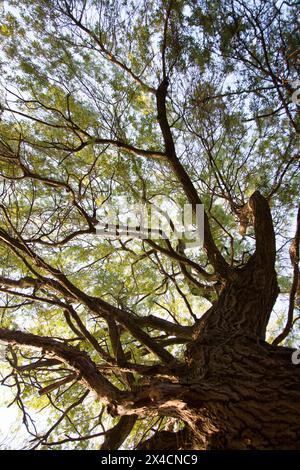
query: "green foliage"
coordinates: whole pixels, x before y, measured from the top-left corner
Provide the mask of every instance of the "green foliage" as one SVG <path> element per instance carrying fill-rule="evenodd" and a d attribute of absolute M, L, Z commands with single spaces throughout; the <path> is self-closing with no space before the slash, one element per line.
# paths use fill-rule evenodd
<path fill-rule="evenodd" d="M 132 202 L 146 201 L 149 205 L 160 195 L 181 205 L 188 201 L 167 162 L 144 157 L 130 147 L 163 153 L 164 143 L 157 121 L 156 99 L 153 92 L 166 74 L 170 82 L 167 106 L 168 118 L 179 158 L 194 184 L 206 208 L 215 242 L 231 266 L 241 267 L 254 251 L 254 238 L 251 226 L 244 238 L 239 233 L 237 212 L 257 188 L 270 200 L 277 237 L 279 282 L 284 295 L 291 285 L 287 248 L 294 231 L 293 225 L 299 188 L 297 172 L 299 118 L 296 105 L 291 102 L 291 84 L 297 77 L 299 65 L 296 60 L 295 10 L 282 5 L 281 10 L 265 1 L 257 2 L 260 13 L 258 26 L 256 6 L 246 2 L 174 0 L 167 22 L 169 1 L 85 1 L 23 0 L 9 2 L 0 22 L 1 60 L 0 186 L 1 229 L 21 240 L 40 257 L 64 274 L 80 291 L 133 313 L 138 319 L 151 315 L 186 326 L 194 324 L 211 304 L 201 296 L 201 290 L 186 280 L 177 261 L 151 248 L 146 241 L 107 239 L 95 236 L 94 225 L 100 208 L 124 195 Z M 104 436 L 80 441 L 74 437 L 101 433 L 117 423 L 90 394 L 74 407 L 46 438 L 39 439 L 71 404 L 81 399 L 85 390 L 79 381 L 71 382 L 46 395 L 38 396 L 38 389 L 66 376 L 65 367 L 57 366 L 51 369 L 36 370 L 32 377 L 12 373 L 5 384 L 22 389 L 22 400 L 15 400 L 26 416 L 27 410 L 42 411 L 37 432 L 28 417 L 23 420 L 36 439 L 26 446 L 31 447 L 40 441 L 42 448 L 99 448 Z M 66 320 L 60 301 L 71 302 L 68 298 L 42 285 L 22 292 L 30 297 L 11 296 L 3 290 L 1 294 L 1 326 L 61 339 L 85 351 L 101 368 L 107 365 L 86 337 L 79 336 Z M 32 261 L 29 254 L 8 248 L 0 242 L 1 276 L 16 279 L 50 275 L 46 268 Z M 107 322 L 97 316 L 79 301 L 74 306 L 83 324 L 107 353 L 115 354 Z M 124 354 L 134 364 L 150 365 L 157 359 L 122 327 L 120 334 Z M 134 448 L 142 438 L 166 426 L 166 418 L 137 421 L 123 447 Z M 11 361 L 18 355 L 18 366 L 23 366 L 44 355 L 12 348 L 9 352 Z M 189 259 L 212 270 L 202 249 L 188 251 Z M 123 374 L 107 373 L 112 383 L 122 390 L 127 388 Z M 144 327 L 145 332 L 162 344 L 168 335 L 154 328 Z M 184 361 L 184 343 L 168 345 L 168 351 Z M 282 329 L 285 317 L 282 308 L 274 330 Z M 286 344 L 298 339 L 296 328 Z M 134 373 L 135 384 L 144 381 L 140 374 Z M 204 281 L 192 270 L 197 282 Z"/>

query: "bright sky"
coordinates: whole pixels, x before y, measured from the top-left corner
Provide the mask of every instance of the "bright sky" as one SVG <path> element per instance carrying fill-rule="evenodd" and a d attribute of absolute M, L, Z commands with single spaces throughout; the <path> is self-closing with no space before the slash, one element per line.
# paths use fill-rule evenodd
<path fill-rule="evenodd" d="M 22 416 L 20 411 L 15 404 L 9 408 L 2 404 L 11 402 L 14 397 L 14 389 L 11 390 L 6 387 L 0 385 L 0 450 L 7 448 L 21 449 L 28 439 L 28 436 L 25 428 L 22 424 Z M 274 328 L 277 320 L 277 315 L 283 312 L 287 312 L 288 303 L 287 302 L 287 296 L 279 296 L 279 297 L 274 308 L 274 313 L 272 316 L 269 329 L 271 332 Z M 47 416 L 47 411 L 43 411 L 40 416 L 37 416 L 37 420 L 42 428 L 45 421 Z M 0 356 L 0 371 L 3 372 L 3 363 Z M 291 237 L 295 231 L 293 225 L 291 228 Z M 2 3 L 0 0 L 0 9 Z M 300 347 L 300 344 L 294 346 Z"/>
<path fill-rule="evenodd" d="M 3 450 L 7 447 L 12 447 L 16 448 L 20 446 L 25 436 L 23 433 L 18 430 L 21 424 L 22 420 L 18 409 L 15 405 L 8 408 L 5 406 L 0 406 L 0 450 Z M 1 403 L 8 401 L 13 399 L 13 396 L 8 388 L 0 385 L 0 397 Z"/>

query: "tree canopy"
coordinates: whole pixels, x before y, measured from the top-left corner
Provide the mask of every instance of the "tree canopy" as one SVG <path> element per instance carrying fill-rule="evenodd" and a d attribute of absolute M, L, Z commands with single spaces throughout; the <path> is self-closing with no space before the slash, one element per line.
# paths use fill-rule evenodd
<path fill-rule="evenodd" d="M 298 207 L 299 177 L 299 30 L 297 26 L 297 2 L 265 0 L 12 0 L 3 2 L 0 26 L 1 53 L 0 128 L 0 282 L 2 385 L 8 387 L 30 436 L 26 441 L 27 448 L 60 449 L 94 449 L 141 448 L 159 436 L 161 447 L 173 448 L 172 434 L 184 440 L 186 426 L 192 427 L 190 415 L 175 404 L 172 391 L 189 366 L 191 351 L 204 317 L 213 309 L 225 290 L 255 262 L 256 286 L 266 283 L 276 261 L 280 299 L 273 309 L 278 292 L 276 281 L 265 295 L 266 315 L 250 323 L 256 335 L 274 345 L 296 346 L 298 337 L 300 217 Z M 154 205 L 160 196 L 180 206 L 204 204 L 204 247 L 188 248 L 172 241 L 98 236 L 96 228 L 101 212 L 125 195 L 130 202 Z"/>

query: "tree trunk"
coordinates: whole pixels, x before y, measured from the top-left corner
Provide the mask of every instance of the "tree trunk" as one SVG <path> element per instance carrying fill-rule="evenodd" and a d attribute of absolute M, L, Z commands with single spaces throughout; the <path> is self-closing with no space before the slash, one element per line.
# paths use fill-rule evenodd
<path fill-rule="evenodd" d="M 149 449 L 171 448 L 178 449 L 300 449 L 300 368 L 292 364 L 291 355 L 293 350 L 265 343 L 266 328 L 279 291 L 275 269 L 275 238 L 270 211 L 266 200 L 257 192 L 250 198 L 249 205 L 253 217 L 256 242 L 256 249 L 254 254 L 243 268 L 232 269 L 224 283 L 218 300 L 200 319 L 194 330 L 194 340 L 188 344 L 186 352 L 187 369 L 169 382 L 153 382 L 137 397 L 133 398 L 131 405 L 124 406 L 128 411 L 147 414 L 155 411 L 162 414 L 181 418 L 185 423 L 185 428 L 177 433 L 167 432 L 158 433 L 140 446 Z"/>
<path fill-rule="evenodd" d="M 244 268 L 231 272 L 231 279 L 225 284 L 218 300 L 200 320 L 195 329 L 194 340 L 188 344 L 186 354 L 187 368 L 170 382 L 151 382 L 139 396 L 134 398 L 132 404 L 126 407 L 139 414 L 157 413 L 181 418 L 186 424 L 185 429 L 176 433 L 158 433 L 140 447 L 151 449 L 171 448 L 178 449 L 300 449 L 300 368 L 292 364 L 291 355 L 293 350 L 271 345 L 265 342 L 265 335 L 267 323 L 278 293 L 276 274 L 272 263 L 261 264 L 261 257 L 256 253 Z"/>
<path fill-rule="evenodd" d="M 195 428 L 189 434 L 190 439 L 193 434 L 195 438 L 194 445 L 206 449 L 300 449 L 300 369 L 293 365 L 291 361 L 291 351 L 284 348 L 273 347 L 262 341 L 236 335 L 222 341 L 216 340 L 216 344 L 212 344 L 213 338 L 198 345 L 198 351 L 191 360 L 195 361 L 194 374 L 189 378 L 193 383 L 186 394 L 186 401 L 188 409 L 195 414 Z"/>
<path fill-rule="evenodd" d="M 168 432 L 158 433 L 139 447 L 146 449 L 300 449 L 300 368 L 292 364 L 291 355 L 293 350 L 268 344 L 257 334 L 251 334 L 250 327 L 259 326 L 264 329 L 264 322 L 257 321 L 255 314 L 258 308 L 269 304 L 267 292 L 260 297 L 250 284 L 241 292 L 235 285 L 225 290 L 218 303 L 204 316 L 199 325 L 195 340 L 189 346 L 187 350 L 188 373 L 179 374 L 177 379 L 169 382 L 153 381 L 145 388 L 144 395 L 140 395 L 133 400 L 132 411 L 142 415 L 154 412 L 179 418 L 185 422 L 185 429 L 176 433 Z M 230 313 L 235 320 L 231 323 L 226 316 Z M 269 279 L 270 289 L 275 280 Z"/>
<path fill-rule="evenodd" d="M 243 268 L 232 268 L 228 265 L 221 271 L 225 274 L 220 277 L 221 290 L 218 299 L 200 319 L 193 328 L 173 327 L 172 334 L 193 336 L 186 348 L 186 360 L 184 364 L 179 362 L 140 327 L 128 313 L 99 300 L 95 307 L 95 299 L 87 296 L 84 302 L 93 310 L 98 307 L 105 319 L 109 315 L 113 347 L 117 352 L 119 345 L 119 335 L 114 321 L 124 326 L 154 354 L 162 360 L 161 364 L 151 366 L 141 365 L 144 385 L 137 385 L 128 374 L 129 391 L 120 390 L 103 375 L 87 353 L 55 339 L 7 329 L 0 329 L 0 339 L 6 343 L 37 348 L 53 359 L 67 364 L 89 390 L 93 390 L 112 415 L 121 417 L 118 423 L 107 435 L 103 447 L 107 449 L 119 446 L 131 431 L 137 417 L 161 415 L 178 418 L 185 424 L 185 428 L 174 432 L 167 430 L 156 434 L 142 444 L 140 448 L 159 449 L 300 449 L 300 368 L 292 364 L 291 356 L 293 350 L 265 343 L 265 334 L 270 315 L 278 294 L 278 288 L 275 267 L 275 238 L 270 210 L 266 200 L 256 191 L 249 200 L 249 210 L 253 219 L 256 243 L 255 251 Z M 136 365 L 126 363 L 126 357 L 116 354 L 118 365 L 124 367 Z M 154 325 L 164 328 L 169 323 L 158 318 Z M 63 277 L 64 286 L 72 292 L 73 287 L 67 279 Z M 153 324 L 153 318 L 149 317 L 147 321 Z"/>

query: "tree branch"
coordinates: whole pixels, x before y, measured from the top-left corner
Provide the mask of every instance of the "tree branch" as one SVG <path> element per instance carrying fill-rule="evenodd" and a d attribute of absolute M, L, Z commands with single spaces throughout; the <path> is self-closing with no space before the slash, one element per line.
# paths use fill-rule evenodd
<path fill-rule="evenodd" d="M 293 279 L 289 297 L 289 305 L 287 319 L 286 324 L 283 331 L 277 336 L 273 342 L 274 345 L 278 345 L 287 337 L 291 330 L 293 326 L 294 322 L 293 316 L 295 304 L 295 300 L 298 289 L 298 286 L 300 282 L 299 263 L 299 254 L 300 232 L 300 207 L 299 205 L 297 216 L 297 222 L 295 235 L 290 247 L 290 253 L 291 261 L 293 268 Z"/>
<path fill-rule="evenodd" d="M 131 312 L 120 309 L 99 298 L 89 296 L 77 287 L 58 269 L 53 267 L 34 252 L 24 242 L 21 238 L 17 239 L 13 237 L 4 230 L 0 228 L 0 238 L 18 255 L 18 249 L 26 255 L 30 257 L 36 266 L 45 270 L 56 279 L 47 279 L 47 283 L 63 295 L 72 299 L 80 302 L 87 306 L 89 310 L 106 319 L 114 319 L 123 326 L 139 341 L 146 346 L 146 348 L 157 356 L 166 364 L 172 367 L 177 363 L 176 359 L 145 332 L 142 329 L 139 323 L 139 317 L 133 315 Z"/>
<path fill-rule="evenodd" d="M 125 415 L 121 416 L 116 426 L 115 426 L 106 432 L 104 441 L 100 449 L 101 450 L 115 450 L 119 449 L 132 430 L 133 427 L 137 419 L 136 415 Z"/>
<path fill-rule="evenodd" d="M 191 340 L 193 331 L 192 327 L 179 325 L 152 315 L 144 317 L 139 318 L 139 322 L 143 325 L 151 327 L 155 329 L 164 331 L 172 335 L 179 336 L 183 338 L 189 339 Z"/>
<path fill-rule="evenodd" d="M 157 117 L 162 133 L 165 145 L 165 152 L 172 169 L 178 180 L 181 184 L 188 199 L 193 208 L 193 211 L 196 212 L 196 206 L 202 204 L 201 200 L 189 176 L 177 156 L 174 142 L 169 123 L 168 124 L 166 105 L 166 100 L 168 85 L 169 84 L 168 79 L 164 79 L 159 86 L 156 93 L 157 107 Z M 216 245 L 212 236 L 209 224 L 208 216 L 205 211 L 204 216 L 204 241 L 203 245 L 210 262 L 219 275 L 227 279 L 229 271 L 229 267 Z"/>
<path fill-rule="evenodd" d="M 70 6 L 65 3 L 66 11 L 59 7 L 59 11 L 61 12 L 70 18 L 76 26 L 77 26 L 89 36 L 96 44 L 99 48 L 99 50 L 104 56 L 107 60 L 116 65 L 124 71 L 136 81 L 142 88 L 151 93 L 155 94 L 155 89 L 147 84 L 136 74 L 125 64 L 118 59 L 111 51 L 107 49 L 101 40 L 101 37 L 97 36 L 94 32 L 82 23 L 80 18 L 79 20 L 74 16 Z"/>
<path fill-rule="evenodd" d="M 67 345 L 50 337 L 46 337 L 9 329 L 0 328 L 0 340 L 8 344 L 15 344 L 32 348 L 36 348 L 42 351 L 47 355 L 62 361 L 75 371 L 81 377 L 83 382 L 88 389 L 96 393 L 97 396 L 103 403 L 108 404 L 117 400 L 122 393 L 104 377 L 98 370 L 96 365 L 89 357 L 86 352 L 81 351 L 73 346 Z"/>
<path fill-rule="evenodd" d="M 255 258 L 256 262 L 266 267 L 270 267 L 274 268 L 276 253 L 275 236 L 271 212 L 267 200 L 261 195 L 259 191 L 255 191 L 249 199 L 249 206 L 252 212 L 256 243 Z"/>

